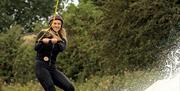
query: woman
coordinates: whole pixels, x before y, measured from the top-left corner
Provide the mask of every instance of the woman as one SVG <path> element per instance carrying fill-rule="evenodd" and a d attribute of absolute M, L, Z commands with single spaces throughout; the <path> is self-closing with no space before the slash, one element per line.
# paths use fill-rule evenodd
<path fill-rule="evenodd" d="M 65 49 L 67 41 L 66 34 L 66 32 L 63 27 L 63 21 L 61 17 L 62 16 L 56 15 L 58 16 L 52 17 L 50 18 L 49 23 L 51 27 L 49 29 L 45 29 L 43 30 L 38 34 L 35 46 L 35 50 L 37 53 L 36 60 L 36 64 L 35 68 L 36 72 L 36 76 L 39 81 L 44 89 L 46 90 L 44 91 L 55 91 L 55 85 L 64 90 L 65 91 L 74 91 L 74 88 L 72 84 L 64 74 L 56 69 L 55 64 L 56 66 L 56 58 L 59 52 L 61 52 Z"/>

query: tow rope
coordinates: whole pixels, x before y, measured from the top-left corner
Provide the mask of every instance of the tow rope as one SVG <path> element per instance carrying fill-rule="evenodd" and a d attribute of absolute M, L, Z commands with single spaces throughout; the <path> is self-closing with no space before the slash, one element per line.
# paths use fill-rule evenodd
<path fill-rule="evenodd" d="M 55 10 L 54 11 L 54 16 L 53 14 L 54 17 L 52 22 L 54 22 L 56 15 L 58 7 L 59 0 L 56 0 Z M 47 32 L 49 32 L 51 27 L 53 23 L 52 23 L 49 28 L 48 28 L 46 33 L 45 33 L 39 38 L 37 42 L 40 42 L 42 38 L 46 35 Z"/>

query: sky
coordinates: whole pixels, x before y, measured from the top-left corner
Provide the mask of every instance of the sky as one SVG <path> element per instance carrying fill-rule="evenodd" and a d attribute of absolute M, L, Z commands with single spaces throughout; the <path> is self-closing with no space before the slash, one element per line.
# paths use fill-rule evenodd
<path fill-rule="evenodd" d="M 79 0 L 69 0 L 67 4 L 66 3 L 66 7 L 69 3 L 73 3 L 77 6 L 79 4 Z"/>
<path fill-rule="evenodd" d="M 65 4 L 65 6 L 64 10 L 68 9 L 66 8 L 70 3 L 74 3 L 75 7 L 76 6 L 79 4 L 79 0 L 69 0 L 68 3 Z"/>
<path fill-rule="evenodd" d="M 75 5 L 78 5 L 79 4 L 79 0 L 72 0 Z"/>

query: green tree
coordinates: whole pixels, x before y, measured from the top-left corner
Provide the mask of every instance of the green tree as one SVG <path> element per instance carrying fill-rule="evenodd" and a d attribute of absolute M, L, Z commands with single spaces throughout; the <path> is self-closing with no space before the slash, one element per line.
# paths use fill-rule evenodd
<path fill-rule="evenodd" d="M 12 72 L 13 74 L 13 80 L 14 78 L 15 82 L 26 83 L 32 80 L 35 80 L 35 75 L 34 70 L 35 72 L 34 68 L 35 70 L 34 64 L 35 66 L 35 52 L 33 48 L 35 46 L 25 44 L 20 46 L 19 45 L 19 49 L 17 53 L 18 54 L 14 59 Z"/>
<path fill-rule="evenodd" d="M 17 1 L 9 0 L 1 0 L 0 3 L 0 8 L 1 6 L 0 13 L 1 11 L 0 17 L 1 21 L 0 22 L 0 31 L 2 31 L 6 30 L 13 24 L 19 24 L 25 29 L 23 29 L 25 32 L 30 31 L 32 31 L 35 23 L 38 21 L 42 21 L 47 20 L 48 16 L 54 14 L 55 4 L 56 6 L 56 0 L 15 0 Z M 59 0 L 58 9 L 58 10 L 62 10 L 64 8 L 64 4 L 69 0 Z"/>
<path fill-rule="evenodd" d="M 168 1 L 160 0 L 148 1 L 150 0 L 121 0 L 113 1 L 105 0 L 105 3 L 101 8 L 104 14 L 103 18 L 100 25 L 103 31 L 100 33 L 103 33 L 102 39 L 103 45 L 102 55 L 106 61 L 105 62 L 104 68 L 109 68 L 109 72 L 114 73 L 122 73 L 127 69 L 131 70 L 152 67 L 153 63 L 157 63 L 158 59 L 158 54 L 166 47 L 175 40 L 175 39 L 179 33 L 177 29 L 176 30 L 178 22 L 179 24 L 180 17 L 178 14 L 180 11 L 178 7 L 174 2 L 173 0 Z"/>
<path fill-rule="evenodd" d="M 0 63 L 1 69 L 0 70 L 1 74 L 0 72 L 0 77 L 1 77 L 8 82 L 12 79 L 13 75 L 13 65 L 15 61 L 15 57 L 19 54 L 17 54 L 19 49 L 19 45 L 20 46 L 22 42 L 20 41 L 21 33 L 21 27 L 19 26 L 14 26 L 8 30 L 9 31 L 5 33 L 1 33 L 0 36 L 1 36 L 0 39 L 0 55 L 1 55 L 0 59 Z"/>

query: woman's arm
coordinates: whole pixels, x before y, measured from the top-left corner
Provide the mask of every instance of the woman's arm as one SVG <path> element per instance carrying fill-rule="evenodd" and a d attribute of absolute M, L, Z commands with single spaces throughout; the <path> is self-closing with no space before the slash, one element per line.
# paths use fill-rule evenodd
<path fill-rule="evenodd" d="M 42 38 L 47 31 L 43 30 L 41 30 L 37 36 L 36 40 L 35 47 L 34 46 L 35 51 L 41 51 L 45 49 L 46 48 L 50 47 L 51 44 L 49 40 L 47 39 L 49 38 Z M 41 39 L 41 40 L 40 41 L 40 39 Z"/>
<path fill-rule="evenodd" d="M 67 43 L 65 39 L 62 39 L 58 44 L 57 42 L 60 52 L 63 52 L 61 51 L 65 50 L 66 46 L 66 42 Z"/>
<path fill-rule="evenodd" d="M 41 51 L 50 50 L 52 46 L 52 44 L 49 40 L 49 43 L 45 44 L 46 43 L 40 42 L 35 44 L 34 50 L 40 52 Z"/>

